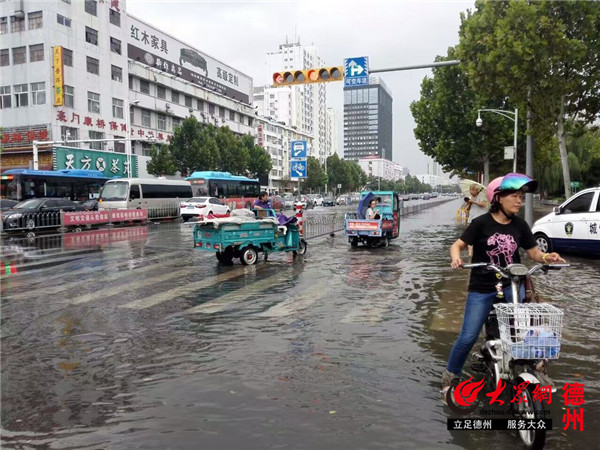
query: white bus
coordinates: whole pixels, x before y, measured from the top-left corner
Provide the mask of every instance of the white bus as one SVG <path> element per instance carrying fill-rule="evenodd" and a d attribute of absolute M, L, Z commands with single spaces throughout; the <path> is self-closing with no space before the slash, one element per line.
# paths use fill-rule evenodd
<path fill-rule="evenodd" d="M 180 202 L 193 196 L 191 184 L 187 181 L 159 179 L 129 178 L 127 179 L 115 179 L 107 181 L 104 185 L 100 194 L 99 203 L 99 209 L 105 210 L 110 209 L 147 209 L 149 219 L 180 217 Z"/>

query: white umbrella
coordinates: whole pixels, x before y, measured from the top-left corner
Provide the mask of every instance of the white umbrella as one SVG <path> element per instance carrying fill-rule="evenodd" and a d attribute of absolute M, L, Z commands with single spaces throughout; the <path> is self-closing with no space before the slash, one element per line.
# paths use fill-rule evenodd
<path fill-rule="evenodd" d="M 463 195 L 468 196 L 470 196 L 470 187 L 475 184 L 478 188 L 478 190 L 485 190 L 486 188 L 485 186 L 480 183 L 471 180 L 465 179 L 459 181 L 459 186 Z"/>

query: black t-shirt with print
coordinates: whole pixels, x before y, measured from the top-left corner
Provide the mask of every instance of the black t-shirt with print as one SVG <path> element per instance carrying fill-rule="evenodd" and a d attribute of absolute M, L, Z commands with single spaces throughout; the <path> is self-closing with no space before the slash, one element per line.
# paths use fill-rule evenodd
<path fill-rule="evenodd" d="M 509 224 L 500 224 L 492 217 L 491 213 L 487 213 L 473 220 L 463 233 L 460 239 L 469 245 L 473 245 L 473 256 L 471 261 L 475 263 L 480 262 L 493 263 L 505 268 L 508 264 L 521 262 L 518 248 L 531 249 L 537 245 L 529 226 L 522 218 L 514 215 Z M 472 269 L 468 290 L 476 292 L 493 292 L 498 279 L 495 272 L 484 267 Z M 504 288 L 511 284 L 509 279 L 503 279 Z"/>

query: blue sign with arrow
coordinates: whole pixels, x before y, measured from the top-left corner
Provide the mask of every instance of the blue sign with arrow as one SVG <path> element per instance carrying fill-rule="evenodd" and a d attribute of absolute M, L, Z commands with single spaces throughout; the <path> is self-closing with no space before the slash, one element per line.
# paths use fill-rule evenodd
<path fill-rule="evenodd" d="M 346 87 L 365 85 L 369 85 L 369 70 L 368 57 L 355 57 L 353 58 L 346 58 L 344 61 L 344 83 Z"/>
<path fill-rule="evenodd" d="M 307 163 L 304 159 L 300 161 L 291 161 L 290 164 L 290 178 L 306 178 L 307 176 Z"/>
<path fill-rule="evenodd" d="M 305 141 L 291 141 L 291 159 L 306 159 L 307 157 L 307 142 Z"/>

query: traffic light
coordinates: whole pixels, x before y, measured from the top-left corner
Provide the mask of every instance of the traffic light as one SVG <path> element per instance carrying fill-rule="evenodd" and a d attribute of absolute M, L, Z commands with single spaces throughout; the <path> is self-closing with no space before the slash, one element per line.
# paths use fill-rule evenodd
<path fill-rule="evenodd" d="M 343 67 L 332 67 L 297 70 L 292 70 L 273 73 L 273 87 L 313 83 L 318 83 L 343 80 Z"/>

